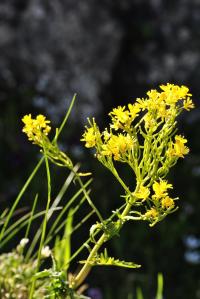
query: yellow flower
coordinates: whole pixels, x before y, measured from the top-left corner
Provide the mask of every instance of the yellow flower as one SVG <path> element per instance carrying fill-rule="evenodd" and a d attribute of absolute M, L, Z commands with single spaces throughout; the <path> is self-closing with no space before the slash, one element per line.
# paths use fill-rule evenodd
<path fill-rule="evenodd" d="M 51 122 L 48 120 L 46 120 L 46 117 L 40 114 L 40 115 L 37 116 L 35 122 L 36 126 L 39 128 L 46 128 L 48 122 L 49 123 Z"/>
<path fill-rule="evenodd" d="M 102 145 L 102 149 L 101 154 L 105 156 L 111 156 L 113 155 L 115 160 L 119 160 L 120 158 L 120 153 L 118 141 L 118 136 L 114 135 L 112 135 L 110 139 L 109 139 L 107 143 Z"/>
<path fill-rule="evenodd" d="M 153 189 L 155 193 L 153 196 L 153 198 L 157 198 L 157 199 L 167 195 L 167 190 L 169 189 L 173 189 L 172 184 L 167 184 L 169 183 L 165 180 L 160 180 L 159 182 L 155 182 L 153 185 Z"/>
<path fill-rule="evenodd" d="M 93 127 L 87 128 L 86 126 L 86 130 L 83 135 L 83 138 L 80 140 L 86 142 L 85 147 L 90 148 L 95 146 L 96 144 L 96 136 L 95 129 Z"/>
<path fill-rule="evenodd" d="M 129 120 L 129 113 L 126 109 L 125 111 L 125 106 L 121 107 L 122 106 L 118 106 L 118 107 L 113 109 L 113 111 L 108 114 L 112 117 L 113 120 L 113 117 L 115 121 L 119 121 L 122 124 L 126 124 Z"/>
<path fill-rule="evenodd" d="M 186 100 L 183 101 L 183 108 L 188 111 L 194 108 L 194 104 L 190 98 L 188 97 L 187 96 Z"/>
<path fill-rule="evenodd" d="M 134 194 L 138 199 L 141 199 L 146 200 L 148 197 L 150 193 L 150 192 L 149 188 L 144 186 L 140 186 L 139 191 Z"/>
<path fill-rule="evenodd" d="M 131 118 L 131 122 L 132 121 L 137 117 L 139 112 L 140 112 L 140 106 L 136 103 L 134 104 L 128 104 L 128 108 L 130 113 L 129 113 Z"/>
<path fill-rule="evenodd" d="M 161 90 L 165 91 L 164 92 L 163 95 L 165 98 L 166 103 L 170 105 L 175 103 L 182 99 L 184 99 L 188 96 L 189 97 L 192 95 L 189 93 L 189 89 L 185 86 L 179 86 L 172 84 L 167 83 L 167 85 L 160 85 Z"/>
<path fill-rule="evenodd" d="M 168 196 L 166 196 L 166 197 L 162 199 L 161 204 L 162 208 L 164 209 L 173 208 L 175 204 L 174 205 L 174 200 L 172 199 Z"/>
<path fill-rule="evenodd" d="M 101 154 L 104 156 L 112 156 L 114 150 L 112 148 L 112 151 L 109 147 L 109 144 L 107 143 L 108 144 L 103 144 L 102 147 Z M 117 150 L 117 154 L 120 154 L 118 152 L 118 148 Z M 116 153 L 115 154 L 116 156 Z"/>
<path fill-rule="evenodd" d="M 136 104 L 134 105 L 136 105 L 142 110 L 143 110 L 147 109 L 148 105 L 147 100 L 143 99 L 144 98 L 140 99 L 142 98 L 137 98 L 136 100 Z"/>
<path fill-rule="evenodd" d="M 183 159 L 184 155 L 188 154 L 189 150 L 189 148 L 184 145 L 187 141 L 187 140 L 178 135 L 176 135 L 175 138 L 176 141 L 174 145 L 174 155 L 178 157 L 182 157 Z"/>
<path fill-rule="evenodd" d="M 175 139 L 177 143 L 183 143 L 181 144 L 187 143 L 187 138 L 186 140 L 183 136 L 179 135 L 177 135 L 176 134 Z"/>
<path fill-rule="evenodd" d="M 161 102 L 159 106 L 158 107 L 158 118 L 161 118 L 162 120 L 167 119 L 167 117 L 171 115 L 171 111 L 169 111 L 173 108 L 169 109 L 167 109 L 167 107 L 165 103 L 166 102 Z"/>
<path fill-rule="evenodd" d="M 47 124 L 51 122 L 48 120 L 46 120 L 46 117 L 40 114 L 34 120 L 31 115 L 30 113 L 29 115 L 25 115 L 22 119 L 22 121 L 24 124 L 24 126 L 22 130 L 28 137 L 28 139 L 34 143 L 41 145 L 40 143 L 42 142 L 42 136 L 44 135 L 48 135 L 49 131 L 50 133 L 51 127 L 48 125 Z"/>
<path fill-rule="evenodd" d="M 113 155 L 115 160 L 120 160 L 125 153 L 133 148 L 135 140 L 130 137 L 132 136 L 128 135 L 118 134 L 120 135 L 111 135 L 110 139 L 106 143 L 102 145 L 102 149 L 101 154 L 105 156 L 109 156 Z"/>
<path fill-rule="evenodd" d="M 184 99 L 185 98 L 188 96 L 191 97 L 192 95 L 193 94 L 189 93 L 189 88 L 183 85 L 180 87 L 179 88 L 179 92 L 180 98 Z"/>
<path fill-rule="evenodd" d="M 147 211 L 144 215 L 146 219 L 153 219 L 151 218 L 155 219 L 158 215 L 158 213 L 156 209 L 155 208 L 151 208 L 151 209 Z"/>
<path fill-rule="evenodd" d="M 156 90 L 151 90 L 147 92 L 148 97 L 153 101 L 157 101 L 159 99 L 160 93 Z"/>
<path fill-rule="evenodd" d="M 123 126 L 118 119 L 113 118 L 112 120 L 112 124 L 110 126 L 111 128 L 117 131 L 117 130 L 122 129 L 123 129 Z"/>
<path fill-rule="evenodd" d="M 115 130 L 127 128 L 129 128 L 132 121 L 132 120 L 129 115 L 129 111 L 124 109 L 126 109 L 126 107 L 125 106 L 121 107 L 122 106 L 118 106 L 118 107 L 113 109 L 109 114 L 111 116 L 112 122 L 111 126 L 109 126 Z"/>
<path fill-rule="evenodd" d="M 169 148 L 167 152 L 168 155 L 171 156 L 184 158 L 184 155 L 188 154 L 190 149 L 183 144 L 187 143 L 187 139 L 184 138 L 180 135 L 176 135 L 175 138 L 175 143 L 172 143 Z"/>
<path fill-rule="evenodd" d="M 27 115 L 26 115 L 22 118 L 22 122 L 26 125 L 32 125 L 33 121 L 31 114 Z"/>
<path fill-rule="evenodd" d="M 47 125 L 44 129 L 43 132 L 45 135 L 48 135 L 51 130 L 51 127 Z"/>

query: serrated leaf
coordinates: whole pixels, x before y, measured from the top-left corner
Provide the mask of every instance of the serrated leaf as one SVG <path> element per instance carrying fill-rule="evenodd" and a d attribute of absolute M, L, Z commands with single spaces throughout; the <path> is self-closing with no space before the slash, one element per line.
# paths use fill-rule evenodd
<path fill-rule="evenodd" d="M 87 262 L 89 265 L 94 266 L 115 266 L 127 268 L 138 268 L 142 266 L 138 264 L 133 263 L 135 262 L 130 262 L 122 261 L 113 257 L 109 257 L 107 253 L 107 251 L 105 248 L 104 252 L 99 255 L 98 255 L 92 260 L 88 261 L 84 260 L 79 262 L 79 263 L 84 264 Z"/>

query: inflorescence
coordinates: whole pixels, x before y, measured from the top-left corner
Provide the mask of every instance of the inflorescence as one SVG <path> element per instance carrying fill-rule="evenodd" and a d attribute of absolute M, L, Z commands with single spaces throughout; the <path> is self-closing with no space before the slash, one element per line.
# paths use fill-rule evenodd
<path fill-rule="evenodd" d="M 176 117 L 184 110 L 190 111 L 194 107 L 189 90 L 186 86 L 179 86 L 169 83 L 166 85 L 160 85 L 160 91 L 156 90 L 147 91 L 147 98 L 137 98 L 135 102 L 127 105 L 114 108 L 109 114 L 111 121 L 110 125 L 101 133 L 94 119 L 88 119 L 89 127 L 87 125 L 82 140 L 87 148 L 95 148 L 96 152 L 95 155 L 98 160 L 112 172 L 124 188 L 126 194 L 125 198 L 130 201 L 134 205 L 145 205 L 145 213 L 133 211 L 143 220 L 148 220 L 153 224 L 160 220 L 169 213 L 175 210 L 175 199 L 169 198 L 168 189 L 172 189 L 172 185 L 167 182 L 164 178 L 167 174 L 170 168 L 177 162 L 178 158 L 182 158 L 189 153 L 189 149 L 186 145 L 187 139 L 180 135 L 176 135 Z M 125 185 L 119 176 L 115 167 L 115 161 L 128 164 L 134 172 L 136 177 L 136 188 L 135 192 L 129 191 L 129 187 Z"/>
<path fill-rule="evenodd" d="M 29 115 L 25 115 L 22 119 L 22 121 L 24 124 L 23 130 L 22 131 L 27 135 L 29 140 L 38 145 L 41 146 L 43 141 L 44 137 L 48 135 L 51 129 L 51 128 L 48 124 L 51 122 L 48 120 L 46 120 L 46 117 L 40 114 L 35 119 L 33 119 L 30 113 Z"/>

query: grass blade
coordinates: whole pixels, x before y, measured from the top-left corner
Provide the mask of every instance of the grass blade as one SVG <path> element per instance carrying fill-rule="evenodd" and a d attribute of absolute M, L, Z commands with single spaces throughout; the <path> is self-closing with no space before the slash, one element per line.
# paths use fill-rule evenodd
<path fill-rule="evenodd" d="M 158 284 L 157 286 L 157 290 L 156 299 L 162 299 L 163 297 L 163 277 L 162 273 L 158 273 L 157 284 Z"/>

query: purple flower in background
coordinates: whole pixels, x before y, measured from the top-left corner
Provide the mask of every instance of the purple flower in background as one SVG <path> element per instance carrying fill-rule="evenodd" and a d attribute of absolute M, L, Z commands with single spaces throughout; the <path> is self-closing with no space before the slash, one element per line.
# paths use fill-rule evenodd
<path fill-rule="evenodd" d="M 102 293 L 100 289 L 98 288 L 90 288 L 88 291 L 88 296 L 92 299 L 103 299 Z"/>

